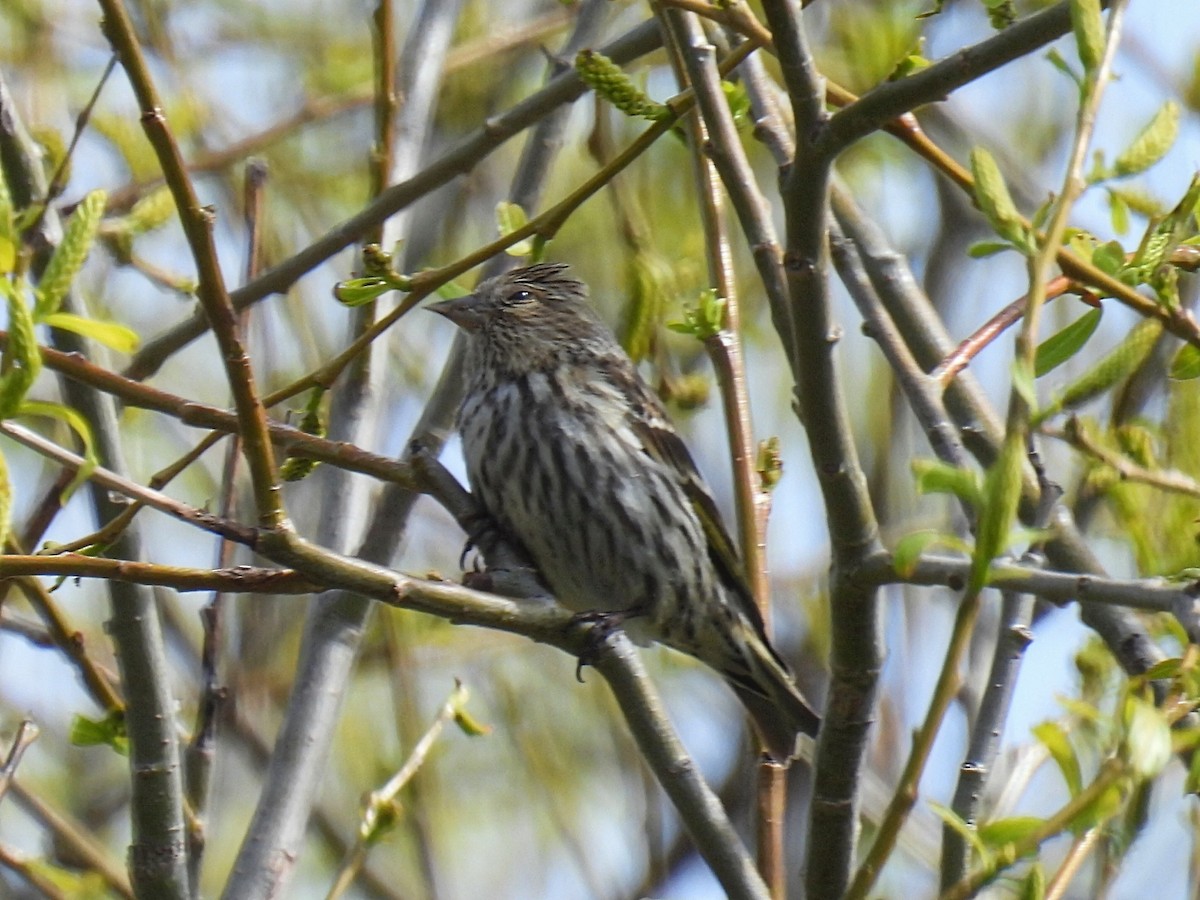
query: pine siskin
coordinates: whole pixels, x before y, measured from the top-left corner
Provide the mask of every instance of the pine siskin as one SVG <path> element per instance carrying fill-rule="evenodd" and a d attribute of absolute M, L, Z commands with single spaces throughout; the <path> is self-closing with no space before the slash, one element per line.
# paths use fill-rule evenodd
<path fill-rule="evenodd" d="M 540 264 L 482 282 L 474 294 L 430 305 L 467 332 L 466 394 L 457 418 L 472 491 L 489 516 L 525 548 L 559 601 L 574 611 L 618 612 L 629 635 L 642 644 L 655 639 L 699 659 L 721 674 L 746 707 L 772 756 L 783 762 L 794 756 L 798 732 L 815 735 L 820 723 L 767 639 L 762 619 L 741 572 L 737 552 L 721 521 L 714 500 L 664 410 L 607 327 L 588 304 L 586 286 L 568 275 L 563 264 Z"/>

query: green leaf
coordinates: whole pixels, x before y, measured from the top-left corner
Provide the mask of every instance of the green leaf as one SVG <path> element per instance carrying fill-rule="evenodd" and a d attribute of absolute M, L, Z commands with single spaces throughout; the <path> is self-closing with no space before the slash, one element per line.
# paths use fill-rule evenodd
<path fill-rule="evenodd" d="M 1103 791 L 1089 804 L 1078 813 L 1069 824 L 1070 829 L 1077 835 L 1082 833 L 1097 825 L 1109 820 L 1119 812 L 1124 802 L 1125 784 L 1113 784 Z"/>
<path fill-rule="evenodd" d="M 1074 83 L 1078 89 L 1082 91 L 1084 82 L 1082 76 L 1072 68 L 1057 49 L 1053 48 L 1046 53 L 1046 59 L 1056 68 L 1068 76 Z"/>
<path fill-rule="evenodd" d="M 473 292 L 457 282 L 452 280 L 439 287 L 436 291 L 437 295 L 443 299 L 454 299 L 468 295 Z"/>
<path fill-rule="evenodd" d="M 1176 101 L 1167 101 L 1157 112 L 1152 120 L 1135 139 L 1131 145 L 1117 158 L 1113 165 L 1113 173 L 1117 176 L 1126 176 L 1139 173 L 1149 168 L 1160 160 L 1170 149 L 1178 135 L 1180 108 Z"/>
<path fill-rule="evenodd" d="M 1176 657 L 1162 660 L 1150 667 L 1141 677 L 1147 681 L 1151 681 L 1165 679 L 1172 679 L 1178 676 L 1182 669 L 1182 660 Z"/>
<path fill-rule="evenodd" d="M 938 545 L 944 546 L 952 542 L 961 546 L 962 541 L 954 535 L 934 530 L 923 530 L 904 535 L 896 544 L 892 554 L 895 571 L 903 578 L 911 577 L 923 552 L 933 546 Z"/>
<path fill-rule="evenodd" d="M 5 374 L 0 375 L 0 418 L 9 418 L 16 414 L 41 369 L 42 361 L 36 338 L 31 310 L 23 298 L 23 282 L 14 283 L 7 278 L 0 278 L 0 291 L 4 292 L 8 315 L 9 342 L 4 355 Z"/>
<path fill-rule="evenodd" d="M 1003 30 L 1016 22 L 1017 14 L 1012 0 L 983 0 L 991 26 L 997 30 Z"/>
<path fill-rule="evenodd" d="M 393 290 L 394 286 L 389 278 L 382 276 L 369 276 L 361 278 L 351 279 L 337 283 L 334 288 L 334 295 L 337 300 L 348 307 L 355 307 L 365 305 L 373 301 L 383 294 Z"/>
<path fill-rule="evenodd" d="M 1165 767 L 1172 757 L 1172 741 L 1170 725 L 1161 709 L 1139 697 L 1132 696 L 1127 699 L 1125 710 L 1126 715 L 1125 756 L 1135 774 L 1142 779 L 1154 778 Z"/>
<path fill-rule="evenodd" d="M 668 323 L 667 327 L 676 332 L 693 336 L 701 340 L 705 340 L 718 334 L 723 326 L 726 300 L 717 293 L 716 289 L 710 288 L 702 291 L 696 305 L 684 308 L 684 318 L 682 322 Z"/>
<path fill-rule="evenodd" d="M 1104 28 L 1099 0 L 1070 0 L 1071 21 L 1080 60 L 1086 72 L 1090 72 L 1096 68 L 1102 57 L 1105 43 Z"/>
<path fill-rule="evenodd" d="M 42 320 L 44 324 L 90 338 L 103 345 L 122 353 L 134 353 L 140 342 L 139 335 L 128 327 L 117 323 L 88 318 L 68 313 L 57 312 L 45 316 Z"/>
<path fill-rule="evenodd" d="M 1109 190 L 1108 195 L 1110 217 L 1114 231 L 1119 234 L 1126 234 L 1129 228 L 1129 211 L 1123 197 L 1118 193 Z"/>
<path fill-rule="evenodd" d="M 927 803 L 931 811 L 970 845 L 985 864 L 990 864 L 993 855 L 985 842 L 981 840 L 978 830 L 947 806 L 932 800 Z"/>
<path fill-rule="evenodd" d="M 77 714 L 72 721 L 69 736 L 70 742 L 77 746 L 93 746 L 108 745 L 122 755 L 128 756 L 128 741 L 123 713 L 114 712 L 102 719 L 91 719 Z"/>
<path fill-rule="evenodd" d="M 1074 747 L 1064 729 L 1057 722 L 1047 721 L 1035 726 L 1032 730 L 1034 735 L 1046 748 L 1059 767 L 1072 797 L 1079 794 L 1082 789 L 1082 776 L 1079 761 Z"/>
<path fill-rule="evenodd" d="M 668 260 L 653 251 L 639 248 L 628 258 L 626 276 L 629 301 L 624 310 L 620 332 L 620 342 L 635 363 L 645 359 L 650 352 L 669 299 L 677 295 L 673 270 Z"/>
<path fill-rule="evenodd" d="M 957 467 L 938 460 L 922 458 L 912 460 L 911 468 L 916 480 L 916 489 L 920 494 L 937 493 L 948 493 L 973 506 L 977 506 L 982 500 L 982 480 L 978 471 Z"/>
<path fill-rule="evenodd" d="M 1169 372 L 1169 377 L 1174 380 L 1181 381 L 1194 379 L 1200 376 L 1200 349 L 1191 344 L 1184 344 L 1179 350 L 1172 361 Z"/>
<path fill-rule="evenodd" d="M 1019 842 L 1037 831 L 1045 824 L 1045 820 L 1040 818 L 1028 816 L 1016 816 L 996 820 L 981 825 L 978 830 L 981 841 L 990 848 L 1000 848 Z M 1028 851 L 1036 854 L 1036 846 Z"/>
<path fill-rule="evenodd" d="M 1012 244 L 1008 242 L 994 241 L 980 241 L 972 244 L 968 249 L 968 255 L 972 258 L 983 258 L 997 254 L 1006 250 L 1014 249 Z"/>
<path fill-rule="evenodd" d="M 1096 247 L 1092 254 L 1092 263 L 1107 274 L 1115 275 L 1126 265 L 1126 253 L 1121 244 L 1115 241 L 1110 241 Z"/>
<path fill-rule="evenodd" d="M 86 195 L 76 208 L 68 222 L 61 242 L 55 250 L 42 275 L 37 288 L 34 315 L 35 321 L 42 321 L 48 315 L 58 311 L 63 299 L 87 257 L 93 243 L 105 208 L 106 196 L 105 191 L 95 190 Z"/>
<path fill-rule="evenodd" d="M 1026 875 L 1021 882 L 1018 894 L 1018 900 L 1044 900 L 1046 893 L 1046 880 L 1045 871 L 1040 860 L 1032 863 Z"/>
<path fill-rule="evenodd" d="M 971 168 L 974 179 L 974 193 L 977 205 L 995 231 L 1023 252 L 1028 253 L 1032 251 L 1033 245 L 1027 230 L 1013 202 L 999 168 L 991 154 L 980 146 L 971 151 L 970 158 Z"/>
<path fill-rule="evenodd" d="M 1024 440 L 1018 432 L 1010 430 L 1006 435 L 999 457 L 989 469 L 984 483 L 984 500 L 979 512 L 975 548 L 972 556 L 968 592 L 973 595 L 985 586 L 991 561 L 1005 550 L 1020 498 L 1025 455 Z"/>
<path fill-rule="evenodd" d="M 21 415 L 37 415 L 51 418 L 64 423 L 75 432 L 81 443 L 84 462 L 60 496 L 61 501 L 64 505 L 76 489 L 86 481 L 98 463 L 90 424 L 78 411 L 63 404 L 39 401 L 26 401 L 21 404 L 19 411 Z"/>
<path fill-rule="evenodd" d="M 1072 357 L 1082 348 L 1098 327 L 1103 313 L 1103 308 L 1094 308 L 1046 340 L 1037 348 L 1034 367 L 1036 377 L 1040 378 Z"/>
<path fill-rule="evenodd" d="M 503 201 L 497 204 L 495 211 L 497 225 L 500 237 L 505 237 L 528 225 L 528 219 L 524 210 L 519 204 Z M 533 243 L 531 238 L 525 238 L 508 247 L 505 251 L 509 256 L 520 257 L 529 256 L 533 251 Z"/>

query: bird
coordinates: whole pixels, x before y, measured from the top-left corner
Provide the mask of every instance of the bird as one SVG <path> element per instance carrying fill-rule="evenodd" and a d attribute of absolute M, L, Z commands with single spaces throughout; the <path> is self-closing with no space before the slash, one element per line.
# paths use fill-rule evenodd
<path fill-rule="evenodd" d="M 559 603 L 578 614 L 615 616 L 631 639 L 643 646 L 656 641 L 696 658 L 720 674 L 745 707 L 769 757 L 784 765 L 796 757 L 800 733 L 815 737 L 821 722 L 769 640 L 737 554 L 712 494 L 661 402 L 588 300 L 588 288 L 561 263 L 540 263 L 482 281 L 471 294 L 428 305 L 465 332 L 464 395 L 456 417 L 471 490 L 485 517 L 525 550 Z"/>

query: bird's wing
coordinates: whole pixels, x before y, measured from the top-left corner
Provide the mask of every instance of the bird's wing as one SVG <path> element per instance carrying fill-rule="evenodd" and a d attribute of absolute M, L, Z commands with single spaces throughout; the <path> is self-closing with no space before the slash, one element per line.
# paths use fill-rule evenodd
<path fill-rule="evenodd" d="M 749 587 L 736 546 L 726 529 L 715 501 L 684 443 L 669 420 L 660 401 L 629 364 L 621 365 L 614 364 L 606 373 L 609 381 L 625 395 L 630 411 L 628 425 L 650 457 L 666 466 L 673 472 L 696 513 L 704 530 L 710 557 L 722 581 L 737 599 L 742 612 L 753 624 L 760 637 L 766 641 L 763 619 Z"/>

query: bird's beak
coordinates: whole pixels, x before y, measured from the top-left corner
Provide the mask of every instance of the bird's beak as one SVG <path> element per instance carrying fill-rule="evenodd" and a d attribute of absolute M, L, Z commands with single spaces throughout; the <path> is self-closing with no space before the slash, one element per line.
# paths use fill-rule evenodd
<path fill-rule="evenodd" d="M 425 308 L 444 316 L 466 331 L 471 332 L 479 330 L 484 320 L 479 308 L 479 299 L 474 293 L 460 297 L 441 301 L 429 305 Z"/>

